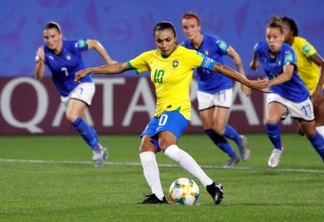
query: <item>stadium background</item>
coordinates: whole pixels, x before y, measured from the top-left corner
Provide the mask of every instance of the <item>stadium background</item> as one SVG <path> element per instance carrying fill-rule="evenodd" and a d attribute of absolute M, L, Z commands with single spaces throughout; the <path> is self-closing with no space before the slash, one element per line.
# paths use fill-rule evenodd
<path fill-rule="evenodd" d="M 183 13 L 190 10 L 197 12 L 201 16 L 203 32 L 218 35 L 235 48 L 240 54 L 248 77 L 253 78 L 263 75 L 261 71 L 253 72 L 248 69 L 254 43 L 264 39 L 264 27 L 272 15 L 287 16 L 295 18 L 299 25 L 301 36 L 305 36 L 322 53 L 324 46 L 322 38 L 324 31 L 324 16 L 322 11 L 324 0 L 265 0 L 251 1 L 245 0 L 237 1 L 233 0 L 215 1 L 211 0 L 199 1 L 143 0 L 139 1 L 70 0 L 13 0 L 3 2 L 0 11 L 0 68 L 0 135 L 25 134 L 72 134 L 76 132 L 64 118 L 64 107 L 60 106 L 59 96 L 51 82 L 50 75 L 46 70 L 46 78 L 40 83 L 32 79 L 35 64 L 34 59 L 37 48 L 43 43 L 42 34 L 42 27 L 49 21 L 58 21 L 61 25 L 66 39 L 90 38 L 99 40 L 104 46 L 113 58 L 119 61 L 127 61 L 142 52 L 155 47 L 151 29 L 157 21 L 169 20 L 176 26 L 179 43 L 184 39 L 180 23 L 180 18 Z M 140 133 L 154 111 L 154 94 L 146 74 L 136 78 L 131 71 L 118 77 L 96 78 L 97 90 L 90 113 L 91 119 L 99 133 Z M 238 84 L 234 90 L 235 102 L 231 110 L 230 123 L 242 132 L 263 132 L 263 111 L 264 95 L 255 91 L 250 99 L 240 95 Z M 191 97 L 194 104 L 192 124 L 186 132 L 201 132 L 201 126 L 196 107 L 196 82 L 193 80 Z M 86 66 L 92 66 L 104 64 L 101 59 L 95 52 L 86 52 L 83 57 Z M 287 132 L 295 131 L 295 127 L 289 118 L 285 123 L 283 129 Z M 233 67 L 231 60 L 226 59 L 226 63 Z"/>

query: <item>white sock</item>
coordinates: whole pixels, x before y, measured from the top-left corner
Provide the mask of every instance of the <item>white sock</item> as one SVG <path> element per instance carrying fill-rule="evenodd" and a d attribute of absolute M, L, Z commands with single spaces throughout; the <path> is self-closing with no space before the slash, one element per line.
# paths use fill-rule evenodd
<path fill-rule="evenodd" d="M 317 132 L 324 138 L 324 126 L 319 126 L 317 127 L 316 128 Z"/>
<path fill-rule="evenodd" d="M 152 192 L 153 193 L 161 200 L 163 200 L 164 195 L 161 183 L 159 173 L 159 169 L 156 160 L 156 156 L 154 152 L 144 152 L 139 154 L 140 158 L 143 169 L 144 176 Z"/>
<path fill-rule="evenodd" d="M 213 183 L 213 180 L 209 178 L 206 174 L 197 163 L 188 153 L 181 149 L 176 145 L 171 145 L 165 150 L 164 154 L 174 161 L 176 162 L 195 177 L 199 179 L 200 181 L 205 187 Z"/>

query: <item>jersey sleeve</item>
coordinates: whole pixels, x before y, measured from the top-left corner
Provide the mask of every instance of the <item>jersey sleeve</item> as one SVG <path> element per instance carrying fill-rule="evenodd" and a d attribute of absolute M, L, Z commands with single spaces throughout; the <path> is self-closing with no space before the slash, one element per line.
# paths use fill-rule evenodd
<path fill-rule="evenodd" d="M 191 53 L 187 53 L 188 58 L 189 57 L 187 61 L 190 61 L 191 65 L 192 65 L 191 68 L 195 68 L 202 67 L 207 69 L 212 70 L 216 62 L 212 59 L 197 51 L 193 50 L 187 50 Z"/>
<path fill-rule="evenodd" d="M 300 43 L 298 47 L 300 48 L 303 53 L 307 58 L 311 58 L 317 54 L 317 52 L 315 48 L 305 39 L 300 38 Z"/>
<path fill-rule="evenodd" d="M 292 48 L 288 48 L 290 49 L 285 50 L 284 59 L 284 65 L 286 65 L 290 64 L 296 66 L 296 56 L 294 50 Z"/>
<path fill-rule="evenodd" d="M 88 46 L 86 40 L 87 39 L 81 39 L 74 41 L 74 47 L 79 53 L 83 51 L 87 51 L 88 50 Z"/>
<path fill-rule="evenodd" d="M 217 51 L 222 55 L 227 55 L 229 46 L 228 45 L 225 41 L 220 39 L 216 39 Z"/>
<path fill-rule="evenodd" d="M 148 62 L 150 57 L 149 52 L 144 52 L 135 58 L 127 62 L 128 66 L 132 69 L 138 74 L 143 72 L 150 71 L 149 62 Z"/>

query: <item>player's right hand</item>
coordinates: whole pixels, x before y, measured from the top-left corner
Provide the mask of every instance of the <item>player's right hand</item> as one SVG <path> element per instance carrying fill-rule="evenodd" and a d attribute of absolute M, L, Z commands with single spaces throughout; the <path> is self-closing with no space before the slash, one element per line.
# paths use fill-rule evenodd
<path fill-rule="evenodd" d="M 75 81 L 80 82 L 80 80 L 90 73 L 90 70 L 86 69 L 82 70 L 81 70 L 75 73 Z"/>
<path fill-rule="evenodd" d="M 43 46 L 42 46 L 40 47 L 39 47 L 36 53 L 36 59 L 37 57 L 39 61 L 40 60 L 44 61 L 45 55 L 45 51 Z"/>
<path fill-rule="evenodd" d="M 254 70 L 255 71 L 259 68 L 259 64 L 258 61 L 253 61 L 255 60 L 251 61 L 249 65 L 250 69 Z"/>
<path fill-rule="evenodd" d="M 271 92 L 267 89 L 268 87 L 268 83 L 267 83 L 268 81 L 264 79 L 258 79 L 256 80 L 250 80 L 251 85 L 250 88 L 252 88 L 258 91 L 265 93 L 269 93 Z"/>

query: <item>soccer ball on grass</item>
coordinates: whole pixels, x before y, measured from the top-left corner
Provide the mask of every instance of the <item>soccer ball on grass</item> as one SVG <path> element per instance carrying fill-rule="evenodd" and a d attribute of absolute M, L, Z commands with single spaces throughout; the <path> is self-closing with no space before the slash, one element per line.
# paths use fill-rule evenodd
<path fill-rule="evenodd" d="M 196 184 L 194 180 L 187 178 L 179 178 L 172 183 L 169 189 L 169 193 L 171 201 L 178 204 L 190 206 L 194 205 L 197 201 L 199 197 L 199 188 L 197 184 Z"/>

